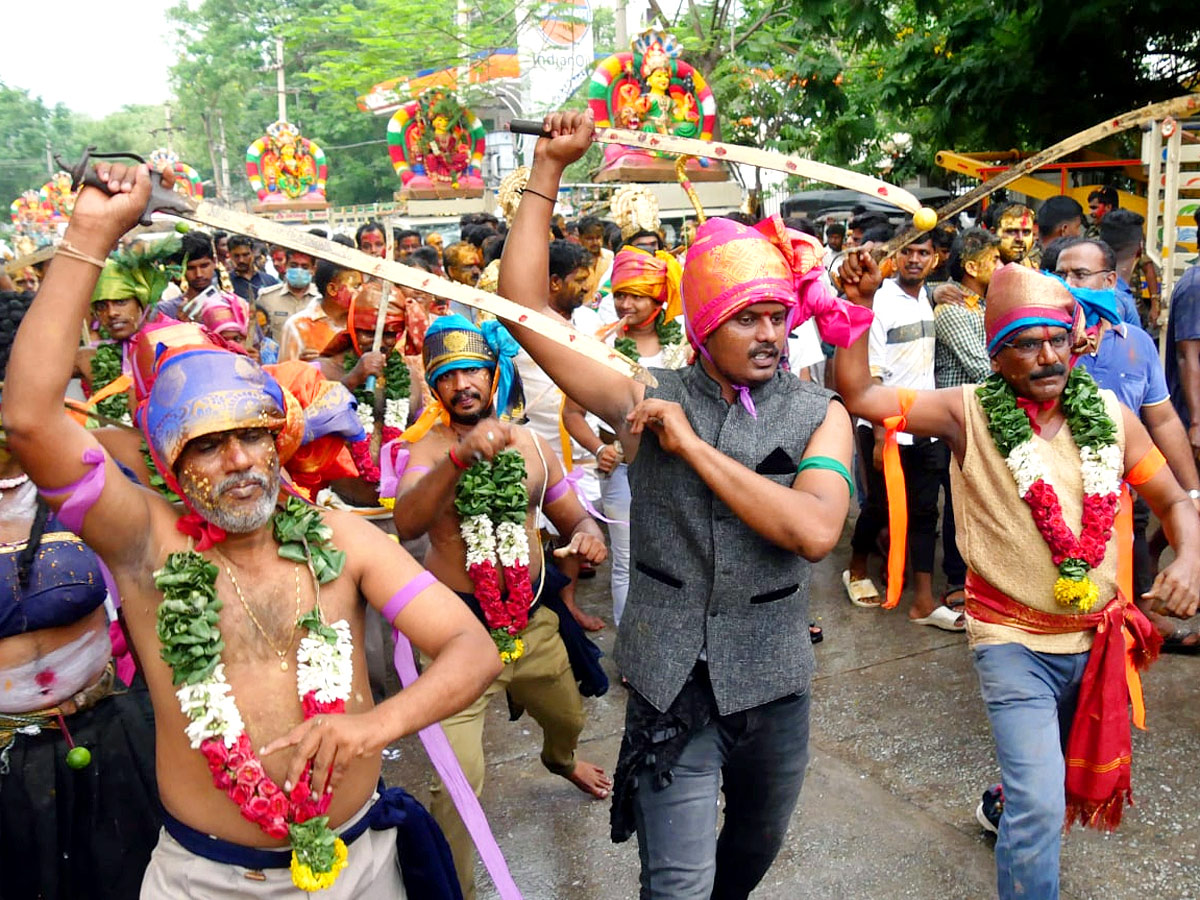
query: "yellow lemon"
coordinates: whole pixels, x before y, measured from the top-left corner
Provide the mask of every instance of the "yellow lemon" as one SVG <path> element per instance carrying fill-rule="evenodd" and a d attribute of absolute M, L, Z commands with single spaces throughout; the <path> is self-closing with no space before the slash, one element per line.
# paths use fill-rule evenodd
<path fill-rule="evenodd" d="M 923 232 L 933 229 L 938 224 L 938 217 L 936 211 L 928 207 L 922 207 L 914 215 L 913 222 L 916 229 Z"/>

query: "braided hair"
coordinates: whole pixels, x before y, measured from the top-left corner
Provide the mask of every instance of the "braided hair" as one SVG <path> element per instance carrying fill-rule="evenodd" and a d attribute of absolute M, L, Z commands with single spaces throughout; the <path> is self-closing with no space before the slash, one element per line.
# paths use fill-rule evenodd
<path fill-rule="evenodd" d="M 34 294 L 29 292 L 0 292 L 0 378 L 5 374 L 12 348 L 18 328 L 34 299 Z M 17 558 L 17 567 L 20 588 L 28 588 L 33 563 L 36 558 L 51 510 L 44 500 L 38 496 L 34 520 L 25 548 L 21 550 Z"/>

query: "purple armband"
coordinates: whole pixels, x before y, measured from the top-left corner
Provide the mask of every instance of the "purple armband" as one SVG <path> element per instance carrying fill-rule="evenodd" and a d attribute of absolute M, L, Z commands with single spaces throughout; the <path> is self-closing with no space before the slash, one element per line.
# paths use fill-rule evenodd
<path fill-rule="evenodd" d="M 543 505 L 548 505 L 553 503 L 565 495 L 571 489 L 571 485 L 568 479 L 564 477 L 546 489 L 544 498 Z"/>
<path fill-rule="evenodd" d="M 106 478 L 105 453 L 100 447 L 89 447 L 83 452 L 82 462 L 91 468 L 77 481 L 62 488 L 41 490 L 42 496 L 48 499 L 55 499 L 65 495 L 69 495 L 58 510 L 57 517 L 67 528 L 76 534 L 80 534 L 84 517 L 100 496 L 105 486 Z"/>
<path fill-rule="evenodd" d="M 433 574 L 428 571 L 422 571 L 396 592 L 389 600 L 382 611 L 383 616 L 389 624 L 393 622 L 398 614 L 421 592 L 437 580 Z"/>

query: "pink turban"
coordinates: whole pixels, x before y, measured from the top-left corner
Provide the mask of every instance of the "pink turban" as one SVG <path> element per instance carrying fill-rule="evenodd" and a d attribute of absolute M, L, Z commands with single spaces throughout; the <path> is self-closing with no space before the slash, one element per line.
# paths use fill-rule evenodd
<path fill-rule="evenodd" d="M 716 329 L 746 307 L 763 302 L 778 302 L 789 310 L 789 329 L 814 316 L 823 340 L 844 347 L 853 343 L 870 325 L 872 312 L 839 299 L 821 278 L 823 248 L 817 239 L 785 227 L 777 215 L 750 227 L 724 218 L 711 218 L 698 228 L 696 238 L 687 254 L 682 283 L 682 293 L 689 340 L 699 348 Z"/>

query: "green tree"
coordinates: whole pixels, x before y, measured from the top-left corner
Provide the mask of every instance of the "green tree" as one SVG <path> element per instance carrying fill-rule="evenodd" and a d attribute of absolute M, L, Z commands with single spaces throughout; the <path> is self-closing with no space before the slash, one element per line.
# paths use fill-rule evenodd
<path fill-rule="evenodd" d="M 72 128 L 72 118 L 68 109 L 61 104 L 49 108 L 38 98 L 31 97 L 27 91 L 9 87 L 0 82 L 0 201 L 5 207 L 26 190 L 39 188 L 47 179 L 47 145 L 55 151 L 64 150 Z"/>

